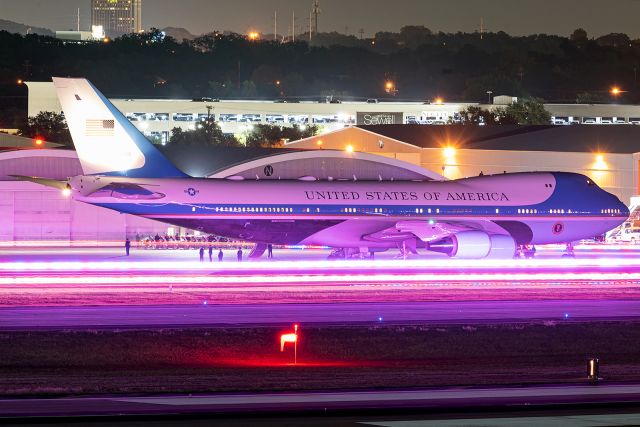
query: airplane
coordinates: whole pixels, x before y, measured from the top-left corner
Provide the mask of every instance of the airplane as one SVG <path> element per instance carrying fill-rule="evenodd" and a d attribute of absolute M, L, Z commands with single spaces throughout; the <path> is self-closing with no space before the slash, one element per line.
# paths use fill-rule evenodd
<path fill-rule="evenodd" d="M 85 78 L 52 78 L 82 166 L 83 175 L 72 177 L 63 182 L 31 177 L 22 178 L 61 189 L 78 201 L 199 231 L 255 243 L 254 251 L 260 256 L 268 244 L 285 245 L 317 245 L 332 247 L 336 256 L 351 257 L 398 248 L 402 256 L 417 252 L 417 248 L 443 253 L 453 258 L 513 258 L 518 248 L 527 245 L 571 242 L 600 235 L 624 222 L 629 214 L 628 208 L 615 196 L 598 187 L 589 177 L 575 173 L 555 172 L 506 173 L 453 180 L 415 182 L 411 181 L 366 181 L 234 180 L 190 177 L 177 168 L 151 144 L 119 110 Z"/>

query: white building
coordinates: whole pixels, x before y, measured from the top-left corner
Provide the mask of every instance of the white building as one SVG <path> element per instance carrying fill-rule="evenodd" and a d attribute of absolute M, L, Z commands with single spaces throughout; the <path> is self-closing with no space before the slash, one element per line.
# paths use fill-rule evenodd
<path fill-rule="evenodd" d="M 172 128 L 192 129 L 209 114 L 213 115 L 225 133 L 242 134 L 258 123 L 288 125 L 297 124 L 301 126 L 312 124 L 319 125 L 324 133 L 353 125 L 398 124 L 416 124 L 433 125 L 444 124 L 461 110 L 472 105 L 478 105 L 484 108 L 501 108 L 515 99 L 508 96 L 495 96 L 494 104 L 486 105 L 466 102 L 454 103 L 390 102 L 351 102 L 333 103 L 308 101 L 300 102 L 229 100 L 144 99 L 111 99 L 115 106 L 127 116 L 145 135 L 167 142 Z M 560 125 L 579 124 L 640 124 L 640 105 L 595 104 L 546 104 L 545 108 L 552 114 L 552 124 Z M 28 106 L 28 115 L 33 116 L 42 111 L 62 112 L 52 82 L 26 82 L 29 89 Z"/>

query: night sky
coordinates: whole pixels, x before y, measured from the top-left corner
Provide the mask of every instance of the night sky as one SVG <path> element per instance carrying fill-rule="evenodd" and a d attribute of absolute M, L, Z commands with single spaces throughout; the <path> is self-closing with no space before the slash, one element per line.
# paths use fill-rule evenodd
<path fill-rule="evenodd" d="M 453 0 L 320 0 L 322 12 L 319 31 L 337 31 L 356 35 L 360 28 L 365 29 L 365 37 L 381 30 L 396 31 L 403 25 L 424 25 L 433 30 L 449 32 L 478 30 L 482 16 L 488 31 L 503 31 L 515 35 L 538 33 L 569 35 L 574 28 L 583 27 L 591 37 L 613 32 L 623 32 L 634 38 L 640 38 L 640 0 Z M 273 33 L 273 12 L 278 11 L 279 33 L 287 32 L 291 25 L 291 13 L 295 10 L 300 32 L 307 27 L 312 0 L 143 0 L 143 24 L 145 28 L 174 26 L 186 28 L 196 34 L 217 30 L 230 30 L 243 33 L 251 29 Z M 77 8 L 81 7 L 81 26 L 88 28 L 90 21 L 89 0 L 0 0 L 0 18 L 57 30 L 75 28 Z"/>

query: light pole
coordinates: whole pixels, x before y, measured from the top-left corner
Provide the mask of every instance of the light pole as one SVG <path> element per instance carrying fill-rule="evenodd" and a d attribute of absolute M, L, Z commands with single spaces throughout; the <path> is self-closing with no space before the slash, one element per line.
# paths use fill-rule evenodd
<path fill-rule="evenodd" d="M 488 104 L 491 104 L 492 100 L 491 101 L 491 96 L 493 92 L 490 90 L 489 89 L 486 93 L 488 94 Z"/>

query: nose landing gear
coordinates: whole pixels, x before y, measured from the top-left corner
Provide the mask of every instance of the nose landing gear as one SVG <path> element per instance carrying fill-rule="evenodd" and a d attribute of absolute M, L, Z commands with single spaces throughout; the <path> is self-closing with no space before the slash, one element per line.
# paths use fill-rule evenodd
<path fill-rule="evenodd" d="M 528 245 L 524 244 L 526 245 L 521 245 L 518 250 L 517 255 L 519 257 L 523 257 L 527 259 L 532 259 L 535 257 L 536 249 L 534 245 Z"/>
<path fill-rule="evenodd" d="M 572 243 L 568 243 L 567 242 L 565 251 L 562 256 L 564 258 L 575 258 L 575 254 L 573 245 Z"/>

